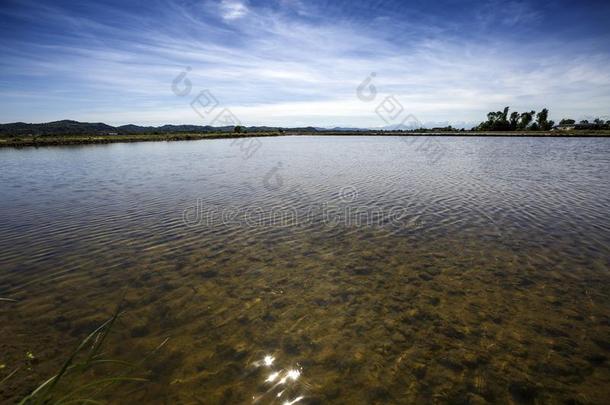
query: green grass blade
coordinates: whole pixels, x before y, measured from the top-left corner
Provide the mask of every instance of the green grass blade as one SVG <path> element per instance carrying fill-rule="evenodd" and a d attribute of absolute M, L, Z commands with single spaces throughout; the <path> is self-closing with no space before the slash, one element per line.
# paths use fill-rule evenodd
<path fill-rule="evenodd" d="M 9 379 L 16 373 L 20 370 L 20 367 L 19 367 L 16 369 L 1 380 L 0 381 L 0 385 L 1 385 Z"/>
<path fill-rule="evenodd" d="M 87 361 L 90 361 L 97 355 L 114 324 L 121 314 L 121 306 L 124 298 L 125 292 L 124 292 L 122 297 L 114 312 L 112 317 L 108 322 L 108 327 L 104 329 L 102 335 L 98 336 L 94 344 Z"/>
<path fill-rule="evenodd" d="M 81 399 L 76 399 L 65 402 L 62 404 L 105 404 L 102 402 L 91 399 L 85 398 L 79 398 Z"/>
<path fill-rule="evenodd" d="M 48 379 L 22 400 L 18 404 L 29 404 L 39 393 L 41 396 L 36 402 L 43 402 L 47 394 L 53 390 L 59 381 L 70 368 L 77 354 L 99 333 L 106 328 L 115 317 L 105 322 L 88 335 L 71 354 L 65 362 L 59 372 L 54 376 Z"/>
<path fill-rule="evenodd" d="M 66 402 L 63 402 L 69 398 L 80 392 L 85 391 L 91 388 L 94 388 L 100 385 L 106 385 L 113 384 L 119 382 L 146 382 L 150 381 L 144 378 L 134 377 L 125 377 L 120 376 L 116 377 L 112 377 L 104 378 L 97 380 L 79 387 L 57 401 L 55 405 L 59 405 Z"/>

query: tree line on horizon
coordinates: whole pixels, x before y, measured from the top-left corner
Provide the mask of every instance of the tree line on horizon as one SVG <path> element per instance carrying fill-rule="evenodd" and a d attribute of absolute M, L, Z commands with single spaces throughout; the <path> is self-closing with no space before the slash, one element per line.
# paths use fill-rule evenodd
<path fill-rule="evenodd" d="M 487 121 L 481 123 L 473 130 L 482 131 L 549 131 L 555 127 L 555 122 L 548 119 L 549 111 L 546 107 L 538 113 L 534 110 L 527 112 L 520 113 L 515 111 L 509 115 L 510 107 L 505 107 L 503 111 L 491 112 L 487 113 Z M 587 120 L 583 120 L 577 123 L 589 129 L 610 129 L 610 121 L 604 121 L 598 118 L 591 122 Z M 562 119 L 559 125 L 577 125 L 576 120 L 570 119 Z"/>

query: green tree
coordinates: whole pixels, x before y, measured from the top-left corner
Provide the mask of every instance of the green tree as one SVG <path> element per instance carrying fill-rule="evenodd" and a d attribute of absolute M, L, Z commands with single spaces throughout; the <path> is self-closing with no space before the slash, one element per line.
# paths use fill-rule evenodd
<path fill-rule="evenodd" d="M 501 131 L 505 131 L 510 130 L 510 125 L 508 119 L 509 107 L 505 107 L 505 109 L 499 114 L 499 118 L 496 123 L 495 126 L 494 130 Z"/>
<path fill-rule="evenodd" d="M 539 129 L 540 130 L 546 131 L 550 130 L 553 126 L 554 122 L 548 120 L 548 109 L 545 108 L 539 112 L 536 116 L 536 122 Z"/>
<path fill-rule="evenodd" d="M 560 125 L 573 125 L 577 122 L 575 120 L 571 119 L 563 119 L 560 121 Z"/>
<path fill-rule="evenodd" d="M 505 107 L 504 111 L 490 112 L 487 115 L 487 121 L 480 124 L 477 130 L 502 131 L 506 131 L 510 130 L 510 124 L 508 120 L 509 107 Z"/>
<path fill-rule="evenodd" d="M 234 127 L 234 133 L 241 133 L 245 132 L 243 126 L 238 125 Z"/>
<path fill-rule="evenodd" d="M 517 130 L 519 122 L 520 115 L 519 113 L 515 111 L 510 116 L 509 126 L 511 131 L 513 131 Z"/>
<path fill-rule="evenodd" d="M 505 107 L 505 108 L 501 114 L 500 117 L 500 121 L 502 121 L 506 122 L 508 117 L 509 107 Z"/>
<path fill-rule="evenodd" d="M 521 114 L 519 122 L 518 127 L 519 130 L 523 130 L 527 129 L 530 124 L 533 120 L 533 118 L 536 112 L 532 110 L 533 111 L 527 112 L 525 112 Z"/>
<path fill-rule="evenodd" d="M 515 111 L 509 115 L 509 107 L 505 107 L 503 111 L 491 112 L 487 113 L 487 120 L 474 129 L 481 131 L 495 131 L 536 130 L 542 130 L 547 131 L 552 129 L 556 122 L 548 119 L 549 111 L 545 108 L 538 113 L 532 111 L 521 113 Z M 561 121 L 566 123 L 566 120 Z"/>

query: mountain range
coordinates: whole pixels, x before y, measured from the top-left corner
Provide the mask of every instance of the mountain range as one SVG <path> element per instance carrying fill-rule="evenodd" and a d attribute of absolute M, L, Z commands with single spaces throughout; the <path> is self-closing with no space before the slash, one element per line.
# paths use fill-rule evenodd
<path fill-rule="evenodd" d="M 131 124 L 120 126 L 113 126 L 103 123 L 91 123 L 68 120 L 62 120 L 45 123 L 27 123 L 21 122 L 0 124 L 0 136 L 19 136 L 31 135 L 40 136 L 63 135 L 114 135 L 157 134 L 200 133 L 213 132 L 234 132 L 234 126 L 222 126 L 222 127 L 191 125 L 140 126 Z M 246 132 L 273 132 L 282 129 L 293 131 L 311 132 L 330 131 L 351 131 L 349 132 L 376 130 L 414 130 L 419 129 L 411 126 L 401 125 L 399 126 L 389 126 L 378 128 L 355 128 L 339 127 L 331 128 L 311 127 L 285 128 L 265 126 L 259 126 L 243 127 Z M 449 123 L 425 123 L 424 128 L 446 127 Z M 463 125 L 458 125 L 457 128 L 467 127 L 468 123 Z"/>
<path fill-rule="evenodd" d="M 140 126 L 132 124 L 114 127 L 103 123 L 91 123 L 68 120 L 63 120 L 46 123 L 25 123 L 21 122 L 4 124 L 0 124 L 0 136 L 37 135 L 37 136 L 54 135 L 106 135 L 113 134 L 122 135 L 145 134 L 188 133 L 223 132 L 232 132 L 235 128 L 232 126 L 216 127 L 210 126 L 186 125 L 165 125 L 157 127 L 151 126 Z M 277 131 L 279 128 L 265 127 L 247 127 L 246 130 L 254 132 Z M 315 130 L 313 127 L 308 130 Z"/>

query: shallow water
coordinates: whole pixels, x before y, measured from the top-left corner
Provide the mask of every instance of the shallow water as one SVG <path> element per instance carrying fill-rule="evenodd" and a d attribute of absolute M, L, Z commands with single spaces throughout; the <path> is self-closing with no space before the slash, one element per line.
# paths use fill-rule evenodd
<path fill-rule="evenodd" d="M 149 383 L 118 385 L 104 399 L 119 403 L 303 403 L 559 403 L 606 403 L 610 395 L 610 139 L 476 138 L 429 138 L 444 152 L 433 156 L 420 137 L 298 137 L 260 138 L 255 145 L 216 140 L 0 150 L 0 297 L 18 301 L 0 301 L 0 380 L 18 366 L 20 371 L 0 387 L 0 403 L 18 400 L 55 372 L 78 342 L 109 317 L 123 295 L 123 313 L 108 342 L 107 352 L 126 360 L 139 359 L 168 337 L 168 343 L 146 361 Z"/>

